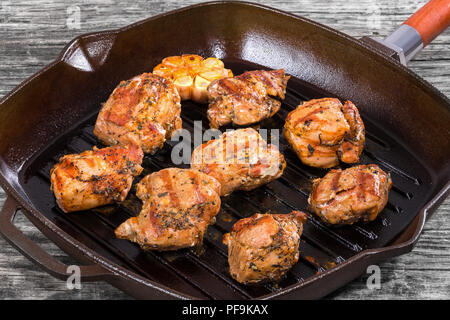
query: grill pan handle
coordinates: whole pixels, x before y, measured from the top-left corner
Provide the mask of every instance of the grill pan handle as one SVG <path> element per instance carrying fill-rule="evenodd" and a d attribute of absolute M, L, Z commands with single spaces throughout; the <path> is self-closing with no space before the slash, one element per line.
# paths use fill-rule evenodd
<path fill-rule="evenodd" d="M 72 275 L 72 271 L 68 273 L 69 266 L 59 261 L 47 253 L 42 248 L 27 237 L 18 229 L 14 226 L 13 221 L 16 213 L 21 207 L 13 197 L 9 195 L 8 196 L 0 213 L 0 232 L 7 241 L 26 257 L 33 262 L 37 264 L 50 274 L 59 279 L 66 280 Z M 80 266 L 80 281 L 94 281 L 105 280 L 115 274 L 97 264 Z"/>
<path fill-rule="evenodd" d="M 416 12 L 389 36 L 380 43 L 397 52 L 400 62 L 405 65 L 422 49 L 441 33 L 449 27 L 450 23 L 450 0 L 431 0 Z"/>
<path fill-rule="evenodd" d="M 431 0 L 410 17 L 404 24 L 414 28 L 420 35 L 423 41 L 423 47 L 427 45 L 450 25 L 450 0 Z"/>

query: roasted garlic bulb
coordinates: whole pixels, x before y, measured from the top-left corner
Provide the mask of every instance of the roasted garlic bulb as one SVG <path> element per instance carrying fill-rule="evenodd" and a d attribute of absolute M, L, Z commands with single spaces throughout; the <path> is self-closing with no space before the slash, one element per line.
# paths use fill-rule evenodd
<path fill-rule="evenodd" d="M 234 76 L 231 70 L 224 68 L 224 63 L 219 59 L 212 57 L 205 59 L 201 56 L 190 54 L 185 54 L 181 56 L 172 56 L 164 58 L 160 64 L 153 69 L 153 73 L 170 79 L 174 82 L 182 100 L 186 100 L 190 99 L 196 102 L 202 103 L 206 103 L 208 99 L 207 92 L 208 85 L 214 80 L 220 79 Z"/>

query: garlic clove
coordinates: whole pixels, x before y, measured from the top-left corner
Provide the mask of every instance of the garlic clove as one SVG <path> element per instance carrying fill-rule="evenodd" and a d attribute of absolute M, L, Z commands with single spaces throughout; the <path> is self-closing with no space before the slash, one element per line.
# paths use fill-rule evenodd
<path fill-rule="evenodd" d="M 200 76 L 196 76 L 195 79 L 193 88 L 192 93 L 192 100 L 193 100 L 200 103 L 206 103 L 208 99 L 207 88 L 211 81 L 208 80 Z"/>
<path fill-rule="evenodd" d="M 181 99 L 184 100 L 191 99 L 192 93 L 193 79 L 191 76 L 187 75 L 188 76 L 182 76 L 174 80 L 174 83 L 179 94 Z"/>

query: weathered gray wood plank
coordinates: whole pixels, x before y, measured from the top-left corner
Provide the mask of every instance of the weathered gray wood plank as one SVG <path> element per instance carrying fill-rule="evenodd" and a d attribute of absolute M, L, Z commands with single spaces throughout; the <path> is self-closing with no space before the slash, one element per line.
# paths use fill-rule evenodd
<path fill-rule="evenodd" d="M 4 95 L 25 79 L 55 59 L 64 46 L 77 35 L 87 32 L 118 28 L 154 15 L 202 1 L 171 0 L 167 1 L 67 0 L 62 1 L 48 0 L 25 1 L 1 0 L 0 5 L 0 96 Z M 425 230 L 413 252 L 380 264 L 382 279 L 381 290 L 369 290 L 366 286 L 367 274 L 329 296 L 333 299 L 450 299 L 450 198 L 446 199 L 427 224 Z M 413 12 L 427 1 L 421 0 L 301 0 L 272 0 L 258 2 L 303 16 L 356 37 L 367 35 L 381 38 L 386 36 Z M 105 283 L 84 283 L 81 290 L 68 290 L 64 282 L 56 279 L 43 272 L 0 238 L 0 299 L 127 299 L 125 294 Z M 448 29 L 410 63 L 409 67 L 445 94 L 450 95 L 450 33 Z M 55 257 L 69 263 L 70 259 L 40 233 L 24 217 L 19 216 L 16 221 L 19 228 Z M 69 29 L 66 24 L 68 16 L 67 10 L 72 6 L 80 7 L 81 20 L 80 29 Z M 6 195 L 0 190 L 0 207 Z"/>

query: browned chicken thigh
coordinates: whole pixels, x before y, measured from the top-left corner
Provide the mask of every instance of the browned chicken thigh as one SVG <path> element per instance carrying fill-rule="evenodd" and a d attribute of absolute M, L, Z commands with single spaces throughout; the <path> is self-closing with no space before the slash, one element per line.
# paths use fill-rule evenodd
<path fill-rule="evenodd" d="M 248 284 L 252 284 L 264 281 L 277 281 L 299 260 L 299 244 L 304 224 L 307 218 L 303 212 L 295 211 L 288 214 L 256 214 L 250 217 L 239 220 L 233 227 L 230 233 L 225 234 L 222 242 L 228 246 L 228 259 L 231 276 L 240 283 Z"/>
<path fill-rule="evenodd" d="M 104 144 L 112 145 L 132 143 L 141 147 L 145 153 L 153 153 L 162 147 L 166 139 L 170 138 L 174 131 L 181 128 L 182 122 L 180 115 L 181 110 L 180 97 L 173 83 L 169 80 L 160 76 L 149 73 L 144 73 L 129 80 L 121 82 L 115 89 L 102 108 L 95 124 L 94 133 Z"/>
<path fill-rule="evenodd" d="M 343 106 L 338 99 L 332 98 L 325 98 L 308 101 L 300 105 L 287 116 L 284 131 L 286 138 L 293 148 L 302 162 L 307 165 L 315 167 L 328 168 L 335 166 L 341 161 L 347 163 L 355 163 L 359 161 L 359 157 L 364 147 L 365 135 L 365 129 L 356 106 L 352 102 L 346 101 Z"/>
<path fill-rule="evenodd" d="M 314 212 L 324 221 L 331 224 L 351 224 L 360 220 L 364 222 L 373 221 L 385 206 L 388 200 L 388 194 L 392 186 L 392 182 L 389 174 L 387 174 L 376 165 L 372 164 L 368 165 L 361 165 L 349 168 L 345 170 L 340 169 L 332 170 L 322 178 L 314 181 L 311 194 L 308 200 L 311 210 Z"/>
<path fill-rule="evenodd" d="M 224 133 L 219 139 L 211 140 L 204 144 L 196 148 L 193 152 L 191 162 L 191 168 L 201 171 L 217 179 L 222 184 L 221 195 L 227 195 L 236 190 L 251 190 L 276 179 L 281 176 L 286 165 L 284 158 L 275 145 L 269 144 L 261 137 L 257 131 L 251 128 L 245 128 Z"/>
<path fill-rule="evenodd" d="M 51 186 L 59 206 L 64 212 L 85 210 L 117 201 L 123 201 L 126 197 L 132 185 L 133 177 L 139 175 L 143 169 L 140 165 L 142 162 L 143 155 L 142 151 L 139 147 L 132 145 L 126 146 L 118 146 L 99 149 L 95 148 L 90 151 L 86 151 L 79 154 L 72 154 L 66 155 L 59 160 L 59 163 L 54 166 L 51 171 Z"/>
<path fill-rule="evenodd" d="M 247 125 L 256 123 L 264 119 L 272 117 L 279 110 L 281 103 L 273 97 L 284 99 L 286 86 L 290 76 L 285 75 L 284 69 L 270 71 L 258 70 L 246 72 L 238 76 L 231 78 L 225 78 L 211 82 L 207 89 L 208 93 L 209 107 L 207 113 L 211 128 L 216 128 L 231 123 L 238 125 Z"/>
<path fill-rule="evenodd" d="M 194 246 L 202 243 L 204 234 L 209 224 L 215 222 L 214 218 L 219 211 L 221 203 L 220 196 L 220 183 L 213 178 L 203 173 L 189 169 L 168 168 L 148 175 L 141 180 L 137 186 L 137 195 L 143 202 L 143 206 L 139 216 L 130 218 L 119 226 L 115 231 L 115 235 L 119 238 L 126 239 L 137 243 L 145 250 L 172 250 Z"/>

